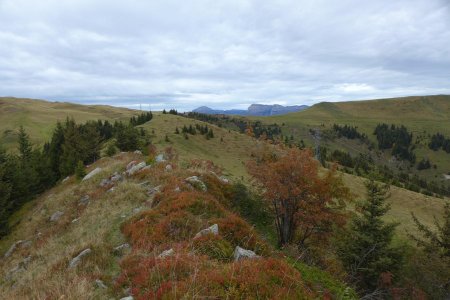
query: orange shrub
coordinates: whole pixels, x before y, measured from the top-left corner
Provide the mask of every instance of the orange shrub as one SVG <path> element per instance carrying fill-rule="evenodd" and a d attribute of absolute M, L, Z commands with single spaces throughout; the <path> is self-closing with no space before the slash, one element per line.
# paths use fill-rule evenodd
<path fill-rule="evenodd" d="M 268 254 L 269 250 L 269 246 L 263 241 L 259 237 L 255 230 L 246 222 L 241 218 L 234 214 L 229 213 L 226 217 L 222 218 L 218 218 L 210 221 L 213 224 L 217 223 L 219 227 L 219 233 L 229 242 L 234 246 L 232 247 L 239 246 L 248 249 L 252 250 L 259 254 Z"/>
<path fill-rule="evenodd" d="M 250 260 L 223 265 L 219 268 L 212 268 L 196 274 L 195 281 L 192 277 L 187 280 L 189 284 L 179 285 L 177 292 L 178 297 L 182 295 L 186 298 L 190 298 L 194 297 L 198 298 L 221 299 L 252 299 L 256 298 L 263 299 L 311 299 L 313 296 L 303 284 L 300 273 L 280 259 L 267 258 L 269 259 L 258 259 Z M 169 294 L 167 298 L 171 298 L 174 294 Z"/>

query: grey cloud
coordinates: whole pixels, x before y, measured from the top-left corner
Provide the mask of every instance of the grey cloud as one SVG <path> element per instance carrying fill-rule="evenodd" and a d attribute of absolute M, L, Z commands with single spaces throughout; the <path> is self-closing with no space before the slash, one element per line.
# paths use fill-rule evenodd
<path fill-rule="evenodd" d="M 203 104 L 219 108 L 241 107 L 250 103 L 310 104 L 320 101 L 333 101 L 422 94 L 450 93 L 450 10 L 448 0 L 412 0 L 363 2 L 355 0 L 334 1 L 330 0 L 304 1 L 293 0 L 273 1 L 214 1 L 206 0 L 184 1 L 164 1 L 48 0 L 37 3 L 29 0 L 0 0 L 0 95 L 8 95 L 87 103 L 99 103 L 131 107 L 146 103 L 158 109 L 164 106 L 187 110 Z"/>

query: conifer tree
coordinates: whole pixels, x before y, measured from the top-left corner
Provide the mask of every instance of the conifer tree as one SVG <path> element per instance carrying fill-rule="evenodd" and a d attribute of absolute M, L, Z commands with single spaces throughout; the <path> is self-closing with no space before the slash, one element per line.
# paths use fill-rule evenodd
<path fill-rule="evenodd" d="M 6 162 L 7 158 L 4 150 L 0 148 L 0 207 L 0 238 L 8 233 L 9 233 L 9 224 L 8 219 L 10 214 L 11 204 L 10 197 L 12 185 L 7 181 L 6 174 Z"/>
<path fill-rule="evenodd" d="M 392 247 L 392 240 L 397 224 L 393 223 L 386 224 L 381 218 L 388 212 L 390 208 L 386 201 L 388 197 L 389 187 L 371 180 L 366 183 L 367 195 L 367 199 L 358 205 L 358 210 L 362 213 L 353 218 L 349 229 L 338 243 L 338 255 L 351 278 L 359 287 L 363 293 L 372 293 L 377 289 L 381 274 L 393 274 L 400 266 L 402 255 L 400 248 Z"/>
<path fill-rule="evenodd" d="M 75 175 L 78 180 L 79 180 L 83 179 L 86 175 L 85 167 L 82 161 L 80 160 L 79 160 L 76 167 L 75 171 Z"/>
<path fill-rule="evenodd" d="M 435 225 L 437 230 L 433 230 L 428 227 L 418 220 L 414 213 L 411 213 L 414 222 L 419 232 L 422 234 L 423 238 L 420 238 L 415 235 L 409 234 L 409 237 L 415 241 L 419 247 L 422 247 L 426 252 L 440 255 L 442 258 L 446 258 L 448 263 L 450 263 L 450 203 L 446 203 L 444 207 L 444 219 L 442 225 L 435 218 Z"/>
<path fill-rule="evenodd" d="M 20 126 L 18 137 L 19 149 L 20 156 L 23 162 L 24 161 L 29 160 L 31 157 L 32 147 L 29 138 L 28 134 L 24 130 L 23 126 Z"/>

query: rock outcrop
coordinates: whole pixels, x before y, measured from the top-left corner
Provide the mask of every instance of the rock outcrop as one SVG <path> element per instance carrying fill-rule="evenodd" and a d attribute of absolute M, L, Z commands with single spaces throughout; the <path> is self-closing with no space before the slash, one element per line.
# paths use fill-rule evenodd
<path fill-rule="evenodd" d="M 61 217 L 63 214 L 64 216 L 64 212 L 58 211 L 56 211 L 56 212 L 52 214 L 49 220 L 51 221 L 49 222 L 54 222 L 58 221 Z"/>
<path fill-rule="evenodd" d="M 68 267 L 70 268 L 74 268 L 75 267 L 80 263 L 82 258 L 87 255 L 91 253 L 91 249 L 89 247 L 81 252 L 75 257 L 71 260 Z"/>
<path fill-rule="evenodd" d="M 207 188 L 204 182 L 199 179 L 198 176 L 193 176 L 186 178 L 185 181 L 192 185 L 195 188 L 197 188 L 203 191 L 207 191 Z"/>
<path fill-rule="evenodd" d="M 214 235 L 218 235 L 219 233 L 218 223 L 213 225 L 207 228 L 202 230 L 196 234 L 194 238 L 197 238 L 206 235 L 210 234 Z"/>
<path fill-rule="evenodd" d="M 175 252 L 174 251 L 172 248 L 167 250 L 166 250 L 162 252 L 162 253 L 158 255 L 158 258 L 165 258 L 171 256 L 173 256 Z"/>
<path fill-rule="evenodd" d="M 261 257 L 257 255 L 256 254 L 256 253 L 250 250 L 245 249 L 238 246 L 237 245 L 234 251 L 234 260 L 237 261 L 244 259 L 253 259 Z"/>
<path fill-rule="evenodd" d="M 82 180 L 83 181 L 89 180 L 90 179 L 101 172 L 102 170 L 102 169 L 98 167 L 99 168 L 96 168 L 85 176 Z"/>

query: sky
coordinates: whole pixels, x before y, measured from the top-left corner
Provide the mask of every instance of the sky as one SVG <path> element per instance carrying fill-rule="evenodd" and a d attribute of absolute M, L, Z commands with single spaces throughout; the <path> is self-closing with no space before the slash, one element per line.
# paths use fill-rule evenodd
<path fill-rule="evenodd" d="M 140 106 L 154 110 L 171 107 L 184 111 L 204 105 L 217 109 L 244 108 L 253 103 L 292 105 L 303 104 L 310 105 L 319 102 L 383 98 L 413 95 L 450 94 L 450 0 L 379 0 L 375 1 L 345 0 L 284 0 L 276 1 L 218 0 L 162 1 L 146 0 L 0 0 L 0 96 L 24 97 L 92 104 L 105 104 L 136 108 Z"/>

